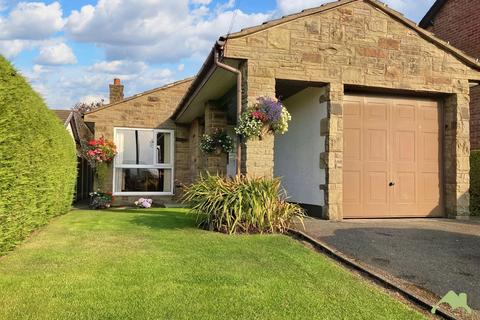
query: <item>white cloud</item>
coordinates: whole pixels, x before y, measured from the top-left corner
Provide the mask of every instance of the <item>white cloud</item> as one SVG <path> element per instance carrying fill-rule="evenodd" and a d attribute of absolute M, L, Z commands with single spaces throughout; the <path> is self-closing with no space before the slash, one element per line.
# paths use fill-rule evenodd
<path fill-rule="evenodd" d="M 0 40 L 0 54 L 1 54 L 7 58 L 10 59 L 14 58 L 24 50 L 32 47 L 32 43 L 30 41 L 22 40 Z"/>
<path fill-rule="evenodd" d="M 83 7 L 78 11 L 73 11 L 66 25 L 66 32 L 69 37 L 78 41 L 95 43 L 105 49 L 107 60 L 142 60 L 150 62 L 174 62 L 186 57 L 198 54 L 206 54 L 218 37 L 227 32 L 230 26 L 234 12 L 226 8 L 231 6 L 235 3 L 231 0 L 220 4 L 223 10 L 216 9 L 212 11 L 204 6 L 202 10 L 189 8 L 189 0 L 101 0 L 94 6 L 88 5 Z M 271 15 L 259 13 L 250 15 L 237 10 L 234 27 L 238 28 L 258 24 L 268 19 Z M 200 0 L 197 4 L 202 4 L 206 1 Z"/>
<path fill-rule="evenodd" d="M 183 72 L 185 69 L 185 64 L 180 64 L 177 66 L 177 70 L 181 72 Z"/>
<path fill-rule="evenodd" d="M 314 7 L 319 6 L 326 3 L 333 2 L 330 0 L 277 0 L 277 5 L 278 11 L 282 14 L 289 14 L 299 12 L 303 10 L 304 9 L 306 9 Z"/>
<path fill-rule="evenodd" d="M 39 54 L 35 61 L 39 64 L 48 65 L 57 65 L 76 64 L 77 60 L 72 50 L 69 46 L 64 43 L 56 44 L 40 48 Z"/>
<path fill-rule="evenodd" d="M 418 21 L 421 17 L 431 6 L 435 0 L 381 0 L 392 8 L 403 13 L 411 19 Z M 277 14 L 284 15 L 299 12 L 303 10 L 319 6 L 326 3 L 333 2 L 333 0 L 277 0 Z"/>
<path fill-rule="evenodd" d="M 88 66 L 70 65 L 58 66 L 54 66 L 35 65 L 32 67 L 21 71 L 31 83 L 34 89 L 42 95 L 50 108 L 69 108 L 79 101 L 84 101 L 86 97 L 92 97 L 104 99 L 108 104 L 108 95 L 109 85 L 115 77 L 119 77 L 125 86 L 125 96 L 131 96 L 144 91 L 172 82 L 176 80 L 174 72 L 167 68 L 151 66 L 147 68 L 145 62 L 138 62 L 122 61 L 119 63 L 126 66 L 130 65 L 139 67 L 136 72 L 130 66 L 130 73 L 120 70 L 123 73 L 115 73 L 115 64 L 111 65 L 107 62 L 101 62 Z"/>
<path fill-rule="evenodd" d="M 79 101 L 81 103 L 90 104 L 95 103 L 95 104 L 99 102 L 105 102 L 105 97 L 97 95 L 88 95 L 80 98 Z"/>
<path fill-rule="evenodd" d="M 191 0 L 191 1 L 193 4 L 208 5 L 211 3 L 211 0 Z"/>
<path fill-rule="evenodd" d="M 4 40 L 21 39 L 32 40 L 45 39 L 62 29 L 64 25 L 64 21 L 62 17 L 63 13 L 60 5 L 58 2 L 54 2 L 49 5 L 39 2 L 20 2 L 13 8 L 7 16 L 0 16 L 0 39 Z"/>
<path fill-rule="evenodd" d="M 8 8 L 6 0 L 0 0 L 0 12 L 6 11 Z"/>
<path fill-rule="evenodd" d="M 120 75 L 137 74 L 146 70 L 148 66 L 143 62 L 137 62 L 122 60 L 115 60 L 113 61 L 104 61 L 96 63 L 88 69 L 91 70 L 89 71 L 104 73 Z"/>

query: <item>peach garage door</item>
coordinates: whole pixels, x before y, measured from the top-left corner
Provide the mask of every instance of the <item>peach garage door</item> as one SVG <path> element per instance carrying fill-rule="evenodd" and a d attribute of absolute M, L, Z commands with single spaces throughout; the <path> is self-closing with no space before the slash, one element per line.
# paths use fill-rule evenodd
<path fill-rule="evenodd" d="M 433 100 L 347 95 L 344 102 L 344 143 L 343 196 L 344 218 L 434 217 L 443 216 L 441 163 L 442 156 L 440 126 L 441 120 L 438 103 Z"/>

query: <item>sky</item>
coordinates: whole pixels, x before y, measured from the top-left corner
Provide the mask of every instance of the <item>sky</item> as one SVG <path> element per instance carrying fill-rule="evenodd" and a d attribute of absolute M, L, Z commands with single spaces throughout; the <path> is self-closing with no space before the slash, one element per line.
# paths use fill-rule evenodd
<path fill-rule="evenodd" d="M 219 36 L 278 17 L 322 4 L 332 0 L 64 0 L 33 2 L 13 0 L 0 0 L 0 53 L 12 62 L 28 80 L 36 91 L 41 94 L 51 109 L 68 109 L 78 102 L 92 102 L 102 100 L 108 104 L 108 85 L 118 76 L 125 85 L 125 96 L 129 96 L 167 84 L 196 74 L 214 43 Z M 385 0 L 388 5 L 416 22 L 422 18 L 435 0 Z"/>

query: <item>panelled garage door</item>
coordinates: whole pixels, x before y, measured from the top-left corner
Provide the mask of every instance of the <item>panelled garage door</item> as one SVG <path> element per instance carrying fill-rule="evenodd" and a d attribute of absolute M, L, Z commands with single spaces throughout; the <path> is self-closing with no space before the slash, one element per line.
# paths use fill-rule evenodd
<path fill-rule="evenodd" d="M 344 218 L 432 217 L 444 216 L 441 177 L 442 165 L 440 123 L 441 119 L 438 103 L 431 100 L 369 96 L 347 95 L 344 102 L 344 132 L 343 195 Z"/>

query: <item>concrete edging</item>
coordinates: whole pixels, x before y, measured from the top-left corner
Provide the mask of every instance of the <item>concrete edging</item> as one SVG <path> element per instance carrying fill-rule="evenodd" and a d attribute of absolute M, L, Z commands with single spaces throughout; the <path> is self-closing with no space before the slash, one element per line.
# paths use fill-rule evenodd
<path fill-rule="evenodd" d="M 296 237 L 309 243 L 315 247 L 318 250 L 326 254 L 335 260 L 350 268 L 360 272 L 363 275 L 380 284 L 384 287 L 400 294 L 405 298 L 419 307 L 429 312 L 434 307 L 431 303 L 410 290 L 404 287 L 399 283 L 394 282 L 368 267 L 360 265 L 352 259 L 337 250 L 330 247 L 326 244 L 316 239 L 315 239 L 303 232 L 295 229 L 290 228 L 287 233 L 294 237 Z M 455 315 L 445 310 L 438 308 L 436 312 L 436 315 L 449 320 L 460 320 Z"/>

